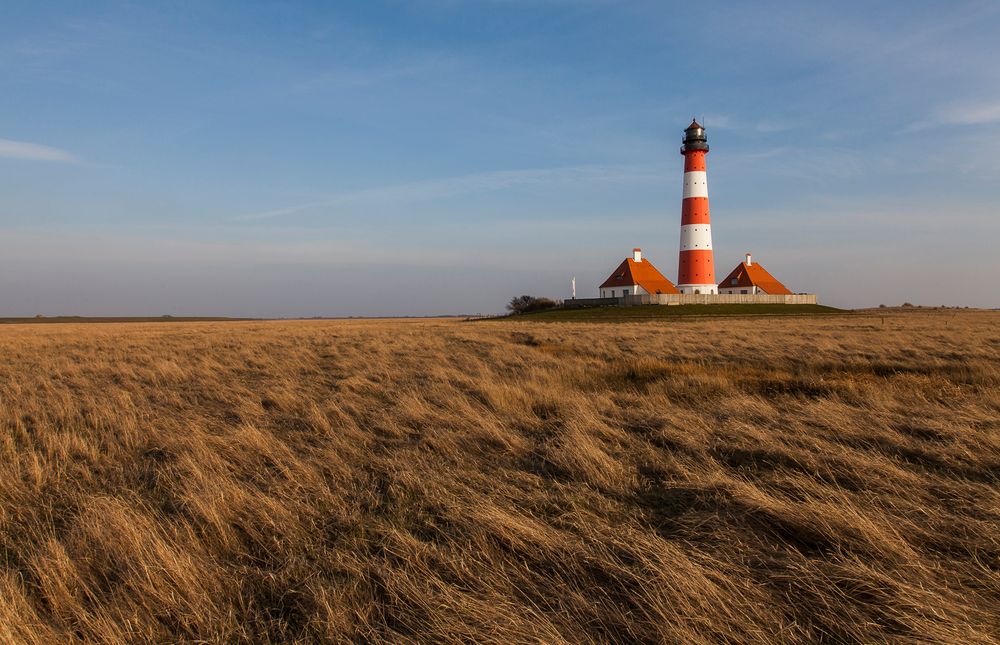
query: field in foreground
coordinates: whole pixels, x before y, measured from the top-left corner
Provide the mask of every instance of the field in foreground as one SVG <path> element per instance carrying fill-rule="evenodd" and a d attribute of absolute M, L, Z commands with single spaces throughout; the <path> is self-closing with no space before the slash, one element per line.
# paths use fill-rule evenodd
<path fill-rule="evenodd" d="M 997 642 L 1000 631 L 1000 314 L 917 312 L 882 316 L 769 317 L 610 325 L 555 325 L 518 322 L 358 321 L 5 326 L 0 331 L 0 642 L 281 641 L 293 640 L 560 642 L 631 640 L 658 642 Z"/>
<path fill-rule="evenodd" d="M 170 316 L 148 317 L 94 317 L 72 316 L 36 316 L 29 318 L 0 318 L 0 325 L 7 324 L 54 324 L 77 323 L 128 323 L 151 322 L 205 322 L 212 321 L 216 322 L 249 320 L 245 319 L 216 317 L 182 317 Z"/>

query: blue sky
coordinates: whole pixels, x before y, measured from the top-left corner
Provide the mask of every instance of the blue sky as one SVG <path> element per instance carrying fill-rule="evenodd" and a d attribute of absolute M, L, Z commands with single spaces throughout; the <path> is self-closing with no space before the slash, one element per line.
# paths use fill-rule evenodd
<path fill-rule="evenodd" d="M 815 292 L 827 303 L 851 307 L 904 302 L 1000 307 L 1000 37 L 1000 4 L 993 2 L 684 3 L 596 0 L 367 0 L 363 2 L 8 2 L 0 26 L 0 315 L 195 314 L 277 316 L 469 313 L 498 311 L 516 293 L 566 297 L 574 275 L 580 296 L 596 295 L 596 287 L 635 245 L 671 279 L 676 277 L 682 160 L 677 151 L 681 132 L 693 115 L 705 118 L 712 149 L 708 162 L 716 262 L 722 275 L 748 251 L 793 290 Z"/>

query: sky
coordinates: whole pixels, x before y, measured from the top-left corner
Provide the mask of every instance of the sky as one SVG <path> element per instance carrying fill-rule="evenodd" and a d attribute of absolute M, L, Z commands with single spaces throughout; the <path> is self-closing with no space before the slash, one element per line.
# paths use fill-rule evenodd
<path fill-rule="evenodd" d="M 846 307 L 913 304 L 1000 307 L 1000 2 L 673 2 L 636 0 L 462 0 L 74 2 L 5 0 L 0 30 L 0 315 L 220 315 L 266 317 L 498 313 L 515 294 L 568 298 L 574 276 L 579 297 L 597 296 L 597 287 L 636 245 L 670 280 L 676 280 L 683 160 L 678 151 L 683 130 L 694 116 L 704 120 L 711 147 L 708 166 L 715 260 L 720 281 L 748 252 L 793 291 L 817 293 L 822 303 Z"/>

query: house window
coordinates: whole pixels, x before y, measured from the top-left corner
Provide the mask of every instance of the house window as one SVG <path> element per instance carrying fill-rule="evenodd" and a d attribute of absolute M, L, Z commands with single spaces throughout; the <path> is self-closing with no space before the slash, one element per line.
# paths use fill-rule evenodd
<path fill-rule="evenodd" d="M 616 297 L 615 294 L 615 290 L 611 290 L 611 296 L 612 298 Z"/>
<path fill-rule="evenodd" d="M 745 289 L 740 291 L 741 294 L 748 294 L 748 290 Z"/>
<path fill-rule="evenodd" d="M 731 280 L 731 284 L 733 285 L 737 285 L 738 283 L 738 279 L 735 278 Z"/>

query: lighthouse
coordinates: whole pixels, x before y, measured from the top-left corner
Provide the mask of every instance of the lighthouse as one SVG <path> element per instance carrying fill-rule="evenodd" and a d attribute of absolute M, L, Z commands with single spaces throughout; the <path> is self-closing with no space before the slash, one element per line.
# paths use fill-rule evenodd
<path fill-rule="evenodd" d="M 684 137 L 680 152 L 684 157 L 684 167 L 678 278 L 676 287 L 682 294 L 714 294 L 718 292 L 715 279 L 707 183 L 706 158 L 709 148 L 704 129 L 694 118 L 684 132 Z"/>

